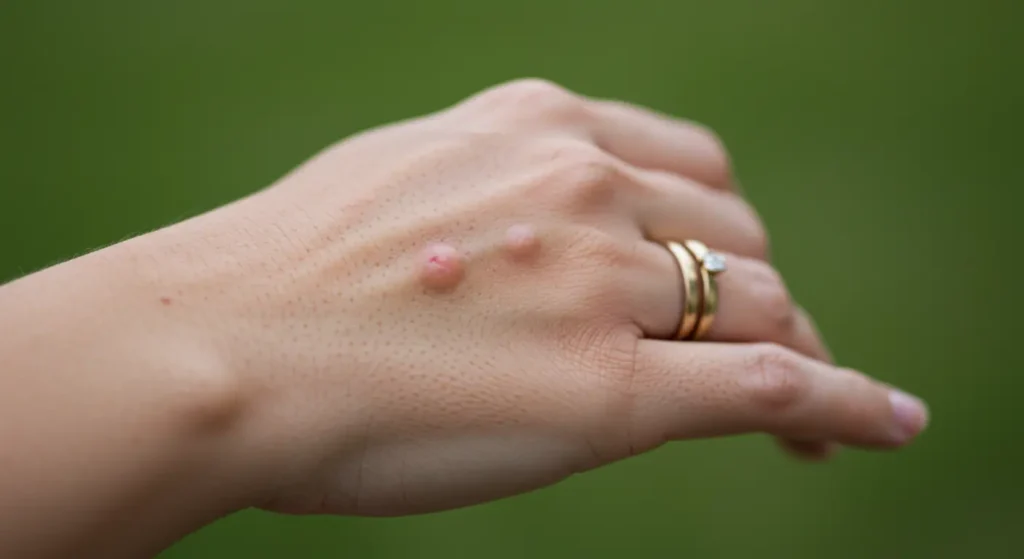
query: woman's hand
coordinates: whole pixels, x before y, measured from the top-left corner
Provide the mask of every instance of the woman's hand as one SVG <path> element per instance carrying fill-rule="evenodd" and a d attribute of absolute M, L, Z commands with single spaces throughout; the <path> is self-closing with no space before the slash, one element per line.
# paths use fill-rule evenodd
<path fill-rule="evenodd" d="M 830 442 L 869 448 L 894 448 L 908 443 L 927 422 L 922 404 L 862 374 L 828 365 L 828 354 L 809 317 L 793 304 L 778 273 L 767 262 L 767 238 L 757 215 L 735 191 L 726 154 L 716 137 L 703 128 L 625 104 L 584 98 L 544 81 L 525 80 L 493 88 L 442 112 L 358 135 L 329 149 L 264 191 L 216 211 L 124 244 L 136 260 L 151 264 L 146 278 L 167 293 L 147 303 L 196 332 L 228 365 L 240 418 L 238 447 L 266 485 L 252 503 L 283 512 L 398 515 L 458 507 L 527 491 L 673 441 L 751 432 L 771 433 L 804 453 L 821 454 Z M 719 277 L 721 310 L 706 342 L 672 342 L 685 299 L 677 263 L 659 241 L 696 239 L 729 256 L 730 270 Z"/>

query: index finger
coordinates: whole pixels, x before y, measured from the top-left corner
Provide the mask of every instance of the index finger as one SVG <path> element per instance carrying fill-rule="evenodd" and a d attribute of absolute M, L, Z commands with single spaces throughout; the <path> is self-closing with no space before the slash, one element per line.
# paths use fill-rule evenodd
<path fill-rule="evenodd" d="M 866 448 L 893 448 L 905 445 L 918 435 L 927 422 L 927 410 L 919 400 L 858 373 L 829 365 L 774 345 L 763 344 L 751 345 L 667 342 L 643 338 L 639 343 L 636 353 L 632 431 L 641 437 L 666 440 L 712 437 L 759 432 L 802 441 L 825 440 Z"/>

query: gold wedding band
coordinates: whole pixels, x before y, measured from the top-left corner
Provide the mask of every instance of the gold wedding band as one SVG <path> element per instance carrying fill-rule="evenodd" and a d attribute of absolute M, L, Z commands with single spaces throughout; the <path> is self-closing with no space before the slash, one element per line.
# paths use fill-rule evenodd
<path fill-rule="evenodd" d="M 719 298 L 715 276 L 720 273 L 725 272 L 727 268 L 724 256 L 708 249 L 707 245 L 695 240 L 688 240 L 682 243 L 668 241 L 663 244 L 674 257 L 681 272 L 684 305 L 675 340 L 700 340 L 707 334 L 713 324 L 717 310 Z"/>
<path fill-rule="evenodd" d="M 679 243 L 672 241 L 665 243 L 666 248 L 670 251 L 677 263 L 680 270 L 683 282 L 683 298 L 684 304 L 682 316 L 674 339 L 683 340 L 688 338 L 695 332 L 700 314 L 701 299 L 700 294 L 701 289 L 700 285 L 701 279 L 697 261 L 689 250 Z"/>
<path fill-rule="evenodd" d="M 697 340 L 702 339 L 710 329 L 716 314 L 719 300 L 715 276 L 726 271 L 726 264 L 724 256 L 710 250 L 701 242 L 693 240 L 688 240 L 683 245 L 699 264 L 702 287 L 701 291 L 702 307 L 697 323 L 690 339 Z"/>

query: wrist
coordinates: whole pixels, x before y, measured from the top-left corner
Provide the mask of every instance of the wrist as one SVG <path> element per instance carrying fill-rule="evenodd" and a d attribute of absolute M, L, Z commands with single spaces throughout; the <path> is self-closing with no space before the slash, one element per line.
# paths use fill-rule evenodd
<path fill-rule="evenodd" d="M 82 258 L 83 276 L 96 275 L 97 281 L 111 286 L 106 312 L 117 313 L 124 328 L 121 337 L 144 362 L 136 365 L 152 377 L 153 404 L 179 454 L 173 457 L 184 469 L 181 490 L 205 494 L 205 505 L 224 514 L 250 506 L 261 498 L 261 463 L 252 456 L 250 425 L 256 402 L 254 387 L 248 380 L 231 334 L 239 335 L 223 311 L 215 283 L 221 263 L 211 255 L 200 254 L 203 242 L 180 237 L 175 225 L 107 248 Z M 187 252 L 176 252 L 175 246 L 190 247 Z"/>
<path fill-rule="evenodd" d="M 245 202 L 245 214 L 230 207 L 132 240 L 118 247 L 117 259 L 127 263 L 150 306 L 181 337 L 211 364 L 208 371 L 191 381 L 203 395 L 189 412 L 199 426 L 207 426 L 206 436 L 217 441 L 216 460 L 220 475 L 235 482 L 238 507 L 261 506 L 316 483 L 325 463 L 352 446 L 350 425 L 355 425 L 358 399 L 350 381 L 350 364 L 338 353 L 337 336 L 333 346 L 319 343 L 325 333 L 308 328 L 323 310 L 340 311 L 324 285 L 297 280 L 295 270 L 312 264 L 309 255 L 293 250 L 302 245 L 300 227 L 277 215 L 253 219 L 252 214 L 267 211 L 267 205 Z M 309 380 L 324 367 L 332 369 L 330 377 L 338 386 L 310 385 Z M 274 223 L 274 231 L 246 230 L 238 224 Z"/>
<path fill-rule="evenodd" d="M 176 306 L 178 284 L 153 256 L 142 257 L 143 240 L 110 247 L 52 267 L 0 288 L 1 355 L 4 362 L 0 391 L 6 395 L 0 407 L 9 454 L 0 490 L 19 515 L 0 519 L 18 528 L 19 538 L 3 542 L 0 555 L 21 555 L 19 546 L 54 545 L 54 557 L 70 552 L 110 556 L 150 554 L 206 523 L 258 500 L 257 472 L 246 464 L 244 425 L 248 414 L 246 391 L 213 338 L 206 337 L 200 316 Z M 115 527 L 131 524 L 139 528 L 127 534 Z M 102 514 L 81 515 L 87 510 L 106 511 Z"/>

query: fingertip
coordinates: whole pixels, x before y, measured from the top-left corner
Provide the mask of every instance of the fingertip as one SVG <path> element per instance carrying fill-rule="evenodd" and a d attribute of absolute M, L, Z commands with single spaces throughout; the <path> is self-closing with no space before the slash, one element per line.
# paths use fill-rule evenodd
<path fill-rule="evenodd" d="M 926 427 L 929 420 L 929 412 L 924 402 L 920 399 L 898 389 L 894 389 L 889 392 L 889 400 L 896 425 L 894 429 L 894 440 L 899 444 L 906 444 L 919 435 Z"/>

